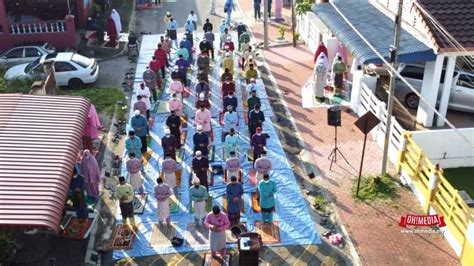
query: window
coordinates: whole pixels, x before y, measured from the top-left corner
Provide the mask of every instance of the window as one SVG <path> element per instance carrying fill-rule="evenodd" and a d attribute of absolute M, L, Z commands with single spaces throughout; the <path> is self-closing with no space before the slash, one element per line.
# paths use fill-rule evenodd
<path fill-rule="evenodd" d="M 457 80 L 457 85 L 460 86 L 472 89 L 474 89 L 474 76 L 467 75 L 465 74 L 461 74 L 459 77 L 458 82 Z"/>
<path fill-rule="evenodd" d="M 74 54 L 71 60 L 81 66 L 85 68 L 89 66 L 92 62 L 93 61 L 89 58 L 83 56 L 79 54 Z"/>
<path fill-rule="evenodd" d="M 37 48 L 25 48 L 25 57 L 36 57 L 41 56 L 41 54 L 38 50 Z"/>
<path fill-rule="evenodd" d="M 70 64 L 66 62 L 55 62 L 54 66 L 55 68 L 55 72 L 63 72 L 74 71 L 77 69 Z"/>
<path fill-rule="evenodd" d="M 416 79 L 423 80 L 424 74 L 424 68 L 418 66 L 414 66 L 408 65 L 404 67 L 400 74 L 400 75 L 404 76 L 403 77 Z"/>
<path fill-rule="evenodd" d="M 6 54 L 6 57 L 10 59 L 18 58 L 22 58 L 23 56 L 23 48 L 17 48 L 12 50 Z"/>

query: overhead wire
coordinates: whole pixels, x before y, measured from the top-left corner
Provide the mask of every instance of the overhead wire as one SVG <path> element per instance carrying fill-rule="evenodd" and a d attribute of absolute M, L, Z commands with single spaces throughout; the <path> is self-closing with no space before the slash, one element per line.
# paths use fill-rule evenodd
<path fill-rule="evenodd" d="M 402 76 L 398 72 L 373 46 L 348 19 L 332 1 L 329 2 L 337 12 L 344 20 L 369 47 L 383 62 L 391 71 L 390 72 L 395 74 L 398 78 L 404 82 L 412 92 L 420 98 L 420 101 L 422 101 L 437 115 L 445 121 L 448 126 L 468 144 L 474 149 L 474 144 L 451 123 L 445 116 L 440 113 L 436 109 Z"/>

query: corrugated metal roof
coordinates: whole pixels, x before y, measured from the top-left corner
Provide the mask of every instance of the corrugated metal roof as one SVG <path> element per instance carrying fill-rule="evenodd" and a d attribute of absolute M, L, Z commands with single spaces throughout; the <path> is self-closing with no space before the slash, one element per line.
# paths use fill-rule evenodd
<path fill-rule="evenodd" d="M 350 22 L 386 60 L 390 61 L 390 47 L 393 43 L 394 33 L 394 22 L 366 0 L 340 0 L 332 2 Z M 330 3 L 316 4 L 313 10 L 316 14 L 361 63 L 366 64 L 372 63 L 381 64 L 383 62 L 357 34 Z M 399 58 L 399 63 L 409 63 L 416 62 L 433 61 L 436 57 L 432 49 L 405 30 L 402 30 L 400 39 Z"/>
<path fill-rule="evenodd" d="M 67 194 L 73 168 L 76 162 L 78 152 L 81 147 L 82 135 L 86 126 L 90 102 L 81 97 L 9 94 L 0 95 L 0 229 L 27 229 L 36 228 L 47 229 L 58 232 L 64 204 Z"/>

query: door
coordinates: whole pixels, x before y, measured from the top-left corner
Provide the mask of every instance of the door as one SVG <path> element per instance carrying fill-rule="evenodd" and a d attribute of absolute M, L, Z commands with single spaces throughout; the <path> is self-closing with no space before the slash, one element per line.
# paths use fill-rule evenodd
<path fill-rule="evenodd" d="M 38 49 L 39 48 L 31 47 L 27 47 L 26 49 L 25 47 L 24 57 L 24 61 L 30 63 L 28 62 L 32 62 L 35 60 L 39 57 L 43 55 L 42 54 Z"/>
<path fill-rule="evenodd" d="M 474 112 L 474 75 L 470 75 L 465 73 L 461 73 L 458 78 L 455 85 L 452 89 L 451 94 L 451 98 L 449 106 L 453 109 L 470 112 Z"/>
<path fill-rule="evenodd" d="M 77 70 L 74 66 L 67 62 L 55 62 L 54 66 L 55 70 L 55 77 L 57 84 L 62 86 L 68 84 L 69 79 L 73 78 L 77 75 L 76 70 Z"/>
<path fill-rule="evenodd" d="M 20 64 L 24 63 L 24 49 L 22 48 L 13 48 L 5 54 L 4 59 L 6 61 L 5 65 L 9 67 Z"/>

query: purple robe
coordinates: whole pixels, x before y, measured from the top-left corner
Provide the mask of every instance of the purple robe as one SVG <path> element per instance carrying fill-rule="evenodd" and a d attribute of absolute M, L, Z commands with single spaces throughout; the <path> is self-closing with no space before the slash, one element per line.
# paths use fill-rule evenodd
<path fill-rule="evenodd" d="M 127 170 L 130 173 L 136 173 L 140 171 L 142 167 L 142 161 L 140 159 L 136 158 L 133 159 L 129 160 L 128 160 L 126 164 Z"/>
<path fill-rule="evenodd" d="M 83 156 L 80 167 L 80 173 L 84 178 L 86 191 L 89 196 L 96 198 L 99 196 L 99 187 L 101 174 L 100 173 L 100 169 L 97 162 L 96 158 L 91 154 L 89 150 L 84 150 Z"/>
<path fill-rule="evenodd" d="M 209 162 L 207 158 L 203 156 L 199 159 L 196 157 L 193 158 L 192 163 L 192 167 L 193 171 L 199 179 L 200 180 L 200 184 L 208 188 L 208 179 L 207 181 L 208 174 Z"/>
<path fill-rule="evenodd" d="M 175 137 L 176 136 L 170 135 L 169 137 L 165 136 L 161 139 L 161 142 L 164 154 L 163 153 L 164 156 L 168 153 L 172 156 L 170 157 L 176 160 L 176 149 L 179 148 L 178 142 Z"/>
<path fill-rule="evenodd" d="M 170 158 L 166 159 L 162 162 L 162 169 L 163 173 L 175 173 L 175 172 L 177 169 L 177 164 L 175 160 Z"/>
<path fill-rule="evenodd" d="M 260 157 L 260 155 L 266 145 L 266 136 L 263 134 L 257 135 L 259 134 L 255 134 L 252 136 L 251 143 L 253 150 L 254 160 L 255 160 Z"/>

